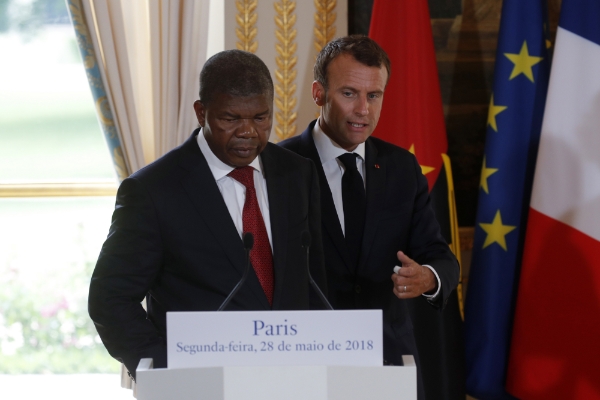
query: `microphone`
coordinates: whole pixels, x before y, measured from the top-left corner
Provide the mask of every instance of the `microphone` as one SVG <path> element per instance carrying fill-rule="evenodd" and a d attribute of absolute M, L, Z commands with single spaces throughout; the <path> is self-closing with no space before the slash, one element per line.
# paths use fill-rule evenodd
<path fill-rule="evenodd" d="M 245 281 L 249 272 L 251 263 L 250 260 L 250 251 L 252 250 L 254 243 L 254 239 L 253 234 L 249 232 L 245 232 L 242 236 L 243 243 L 246 254 L 247 264 L 241 279 L 240 280 L 227 297 L 218 309 L 217 311 L 223 311 L 228 304 L 238 291 Z"/>
<path fill-rule="evenodd" d="M 308 231 L 304 231 L 301 236 L 301 242 L 302 246 L 306 251 L 306 263 L 309 280 L 312 286 L 319 296 L 324 305 L 330 310 L 333 310 L 333 308 L 316 283 L 312 277 L 310 270 L 309 254 L 309 250 L 311 241 L 311 236 Z"/>

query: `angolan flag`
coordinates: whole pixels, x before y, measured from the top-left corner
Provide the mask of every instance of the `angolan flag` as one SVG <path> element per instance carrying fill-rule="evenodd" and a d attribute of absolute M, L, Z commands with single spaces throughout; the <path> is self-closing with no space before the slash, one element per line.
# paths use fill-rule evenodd
<path fill-rule="evenodd" d="M 415 155 L 429 184 L 432 205 L 444 237 L 460 262 L 460 248 L 450 160 L 446 154 L 448 146 L 428 3 L 422 0 L 374 0 L 369 36 L 377 42 L 387 53 L 391 61 L 391 75 L 385 93 L 381 115 L 374 136 L 406 149 Z M 464 340 L 460 306 L 461 286 L 450 295 L 444 312 L 434 309 L 423 297 L 407 300 L 414 328 L 425 392 L 427 399 L 448 400 L 465 400 Z"/>
<path fill-rule="evenodd" d="M 600 33 L 600 0 L 563 0 L 536 167 L 514 323 L 507 381 L 507 391 L 521 399 L 600 399 Z"/>

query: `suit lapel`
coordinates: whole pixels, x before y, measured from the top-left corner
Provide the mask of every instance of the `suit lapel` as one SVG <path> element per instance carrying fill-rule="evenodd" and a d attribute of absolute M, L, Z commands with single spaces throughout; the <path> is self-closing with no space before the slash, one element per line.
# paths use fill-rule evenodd
<path fill-rule="evenodd" d="M 361 254 L 359 262 L 359 269 L 365 268 L 366 261 L 373 244 L 379 221 L 380 213 L 384 206 L 386 186 L 385 184 L 387 171 L 386 164 L 379 159 L 377 150 L 372 140 L 367 139 L 366 144 L 366 158 L 365 162 L 366 180 L 366 189 L 367 205 L 365 226 L 362 245 Z"/>
<path fill-rule="evenodd" d="M 271 236 L 273 244 L 273 261 L 275 282 L 274 286 L 273 309 L 276 309 L 282 296 L 284 276 L 286 269 L 286 259 L 289 227 L 287 210 L 290 206 L 288 188 L 289 184 L 284 173 L 284 166 L 279 164 L 270 149 L 274 144 L 269 143 L 260 155 L 267 185 L 271 231 Z"/>
<path fill-rule="evenodd" d="M 336 249 L 343 260 L 347 268 L 352 271 L 351 263 L 349 259 L 344 237 L 334 204 L 332 194 L 322 166 L 312 135 L 312 130 L 316 121 L 313 121 L 304 132 L 300 135 L 300 145 L 298 148 L 298 154 L 310 159 L 314 162 L 319 176 L 321 203 L 321 211 L 322 225 L 324 229 L 330 237 Z"/>
<path fill-rule="evenodd" d="M 204 156 L 197 145 L 196 139 L 197 131 L 181 147 L 182 152 L 179 162 L 180 166 L 188 172 L 182 175 L 180 181 L 186 193 L 195 206 L 196 210 L 204 221 L 212 236 L 220 245 L 233 266 L 241 277 L 246 265 L 246 259 L 243 244 Z M 266 309 L 271 308 L 260 284 L 254 285 L 249 278 L 244 285 L 250 286 L 256 296 Z"/>

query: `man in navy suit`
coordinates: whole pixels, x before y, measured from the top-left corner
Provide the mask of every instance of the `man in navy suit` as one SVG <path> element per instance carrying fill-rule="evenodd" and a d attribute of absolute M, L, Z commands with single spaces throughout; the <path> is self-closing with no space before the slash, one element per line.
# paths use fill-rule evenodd
<path fill-rule="evenodd" d="M 458 286 L 459 265 L 444 240 L 430 204 L 427 182 L 415 157 L 405 150 L 370 136 L 377 125 L 390 71 L 390 62 L 386 53 L 371 39 L 361 36 L 351 36 L 333 40 L 324 47 L 317 58 L 312 89 L 313 100 L 321 109 L 320 118 L 310 123 L 302 135 L 283 141 L 280 145 L 314 161 L 320 178 L 323 237 L 329 296 L 333 307 L 339 309 L 383 309 L 384 359 L 387 364 L 402 365 L 401 355 L 412 354 L 419 361 L 410 317 L 405 299 L 425 296 L 433 307 L 443 308 L 450 293 Z M 418 380 L 419 399 L 425 398 L 420 374 Z M 395 265 L 401 267 L 398 272 L 394 272 Z"/>
<path fill-rule="evenodd" d="M 236 50 L 220 52 L 206 62 L 200 76 L 200 100 L 193 103 L 200 126 L 184 144 L 129 177 L 120 185 L 108 238 L 103 246 L 91 280 L 89 296 L 89 312 L 108 351 L 133 374 L 141 358 L 153 358 L 155 367 L 166 367 L 166 312 L 171 311 L 215 311 L 242 277 L 247 262 L 241 234 L 248 230 L 247 216 L 258 231 L 254 235 L 254 250 L 261 249 L 246 281 L 229 304 L 228 310 L 294 310 L 320 307 L 318 299 L 310 292 L 305 252 L 300 239 L 306 230 L 312 237 L 310 256 L 311 273 L 316 282 L 326 290 L 320 228 L 319 183 L 314 163 L 268 142 L 273 117 L 273 83 L 266 65 L 253 54 Z M 247 180 L 240 179 L 236 173 L 243 170 Z M 146 298 L 147 312 L 140 304 Z"/>

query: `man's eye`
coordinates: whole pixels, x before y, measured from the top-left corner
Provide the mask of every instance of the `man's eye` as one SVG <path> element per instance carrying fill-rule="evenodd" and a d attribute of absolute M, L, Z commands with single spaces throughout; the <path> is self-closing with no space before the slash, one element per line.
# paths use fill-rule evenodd
<path fill-rule="evenodd" d="M 225 118 L 224 120 L 227 122 L 234 122 L 238 119 L 234 118 Z"/>
<path fill-rule="evenodd" d="M 371 99 L 375 99 L 379 98 L 379 95 L 377 94 L 369 94 L 369 98 Z"/>
<path fill-rule="evenodd" d="M 352 92 L 346 91 L 342 93 L 344 94 L 343 95 L 346 97 L 350 97 L 354 94 Z"/>

